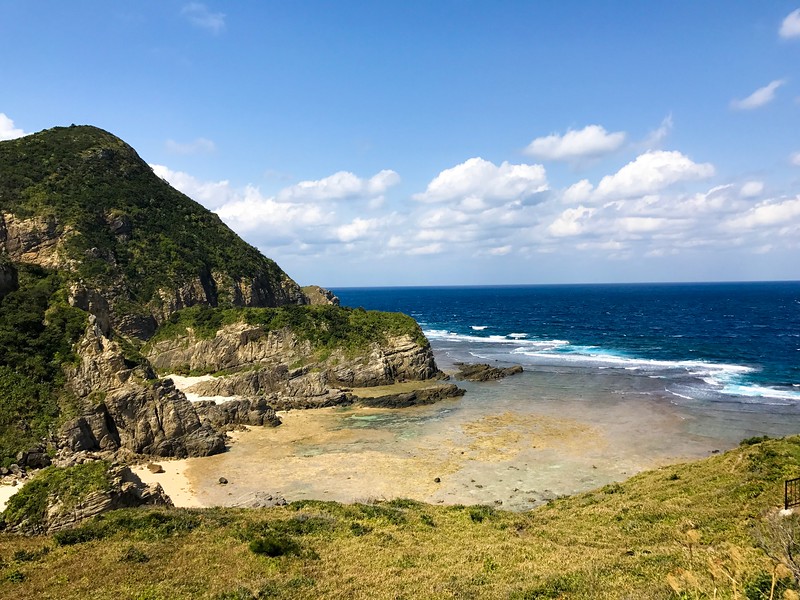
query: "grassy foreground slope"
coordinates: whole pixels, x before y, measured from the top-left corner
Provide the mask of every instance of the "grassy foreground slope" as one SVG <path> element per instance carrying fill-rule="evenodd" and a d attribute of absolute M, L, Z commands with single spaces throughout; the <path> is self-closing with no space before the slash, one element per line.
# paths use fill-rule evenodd
<path fill-rule="evenodd" d="M 705 460 L 651 471 L 589 493 L 561 499 L 530 513 L 510 513 L 486 507 L 434 506 L 403 500 L 365 505 L 307 501 L 270 509 L 128 510 L 109 513 L 75 530 L 51 537 L 27 538 L 0 535 L 0 596 L 21 598 L 546 598 L 769 598 L 775 564 L 760 550 L 755 533 L 768 511 L 782 505 L 783 479 L 800 474 L 800 436 L 745 446 Z M 796 584 L 779 569 L 773 597 L 779 598 Z"/>

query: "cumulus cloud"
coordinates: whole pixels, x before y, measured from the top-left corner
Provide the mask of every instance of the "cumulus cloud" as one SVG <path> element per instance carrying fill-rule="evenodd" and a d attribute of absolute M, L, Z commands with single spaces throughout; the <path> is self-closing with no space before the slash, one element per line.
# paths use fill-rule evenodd
<path fill-rule="evenodd" d="M 351 198 L 366 197 L 372 199 L 379 198 L 391 187 L 400 182 L 399 174 L 391 170 L 383 170 L 368 179 L 363 179 L 350 172 L 341 171 L 323 179 L 303 181 L 282 190 L 277 196 L 278 200 L 286 202 L 313 202 L 329 200 L 339 200 Z"/>
<path fill-rule="evenodd" d="M 163 165 L 151 164 L 150 166 L 157 175 L 188 196 L 210 209 L 214 209 L 234 199 L 237 193 L 230 185 L 229 180 L 211 181 L 202 181 L 185 172 L 179 171 L 174 171 Z"/>
<path fill-rule="evenodd" d="M 759 108 L 773 101 L 777 91 L 781 86 L 785 84 L 785 80 L 782 79 L 771 82 L 765 86 L 758 89 L 746 98 L 740 100 L 738 99 L 731 101 L 731 108 L 738 110 L 750 110 Z"/>
<path fill-rule="evenodd" d="M 779 31 L 779 36 L 786 39 L 800 37 L 800 9 L 797 9 L 786 16 L 782 22 Z"/>
<path fill-rule="evenodd" d="M 14 122 L 4 113 L 0 113 L 0 141 L 15 139 L 29 134 L 15 126 Z"/>
<path fill-rule="evenodd" d="M 621 147 L 627 137 L 625 132 L 608 133 L 601 125 L 589 125 L 580 130 L 568 130 L 565 135 L 553 134 L 535 139 L 525 148 L 524 153 L 543 160 L 568 161 L 601 156 L 615 151 Z"/>
<path fill-rule="evenodd" d="M 431 203 L 470 199 L 476 207 L 477 200 L 488 202 L 506 201 L 516 199 L 524 199 L 549 189 L 545 169 L 542 165 L 512 164 L 505 162 L 498 166 L 477 156 L 441 172 L 428 184 L 426 191 L 413 196 L 415 200 Z"/>
<path fill-rule="evenodd" d="M 714 167 L 708 163 L 696 163 L 678 151 L 651 151 L 640 155 L 633 161 L 624 166 L 616 174 L 603 177 L 596 189 L 596 195 L 602 198 L 621 197 L 629 197 L 654 193 L 679 182 L 703 179 L 713 176 L 715 172 Z"/>
<path fill-rule="evenodd" d="M 548 226 L 548 232 L 555 237 L 560 237 L 575 236 L 584 232 L 587 222 L 596 210 L 582 206 L 575 207 L 564 210 L 553 223 Z"/>
<path fill-rule="evenodd" d="M 221 33 L 225 28 L 225 19 L 226 15 L 224 13 L 211 11 L 205 4 L 196 2 L 185 4 L 181 10 L 181 15 L 187 19 L 192 24 L 197 27 L 207 30 L 215 35 Z"/>
<path fill-rule="evenodd" d="M 215 152 L 216 148 L 214 142 L 206 138 L 200 137 L 191 142 L 183 143 L 177 142 L 169 138 L 165 143 L 166 150 L 171 153 L 181 155 L 204 154 Z"/>
<path fill-rule="evenodd" d="M 800 195 L 793 199 L 781 200 L 767 200 L 756 205 L 747 211 L 728 220 L 725 225 L 732 229 L 751 229 L 774 226 L 789 226 L 793 220 L 800 218 Z M 798 223 L 793 223 L 797 229 Z"/>
<path fill-rule="evenodd" d="M 568 187 L 564 192 L 561 199 L 566 203 L 572 204 L 585 202 L 591 198 L 594 187 L 588 180 L 584 179 Z"/>
<path fill-rule="evenodd" d="M 377 229 L 380 224 L 379 219 L 365 219 L 358 217 L 351 222 L 340 226 L 336 228 L 336 233 L 339 240 L 348 243 L 367 237 L 373 231 Z"/>

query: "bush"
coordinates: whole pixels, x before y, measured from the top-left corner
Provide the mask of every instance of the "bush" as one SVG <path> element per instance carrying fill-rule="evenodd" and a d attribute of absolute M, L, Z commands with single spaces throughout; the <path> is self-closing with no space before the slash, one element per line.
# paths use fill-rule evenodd
<path fill-rule="evenodd" d="M 273 557 L 277 557 L 287 555 L 299 555 L 301 548 L 295 541 L 288 537 L 274 532 L 267 532 L 266 534 L 250 542 L 249 548 L 253 553 Z"/>

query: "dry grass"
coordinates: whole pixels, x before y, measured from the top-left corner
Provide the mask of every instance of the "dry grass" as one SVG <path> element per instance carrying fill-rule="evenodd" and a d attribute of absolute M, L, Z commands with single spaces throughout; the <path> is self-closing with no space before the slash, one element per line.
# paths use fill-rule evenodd
<path fill-rule="evenodd" d="M 484 507 L 445 507 L 400 500 L 371 505 L 308 501 L 271 509 L 159 510 L 156 522 L 134 516 L 144 511 L 122 511 L 108 516 L 102 538 L 73 545 L 57 545 L 55 539 L 0 536 L 0 596 L 19 599 L 60 598 L 220 598 L 720 598 L 769 598 L 755 589 L 768 589 L 774 565 L 756 546 L 751 530 L 767 510 L 782 503 L 782 479 L 800 474 L 800 437 L 745 447 L 698 462 L 643 473 L 625 482 L 557 501 L 528 513 L 511 513 Z M 250 550 L 252 540 L 274 539 L 296 550 L 272 557 Z M 171 528 L 169 519 L 191 526 Z"/>

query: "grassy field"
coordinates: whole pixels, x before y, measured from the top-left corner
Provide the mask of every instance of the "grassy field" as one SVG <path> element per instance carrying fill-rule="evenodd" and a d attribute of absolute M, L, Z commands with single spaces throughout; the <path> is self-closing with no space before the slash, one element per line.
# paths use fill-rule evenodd
<path fill-rule="evenodd" d="M 510 513 L 483 506 L 432 506 L 406 500 L 369 504 L 345 505 L 307 500 L 272 509 L 126 510 L 107 514 L 75 530 L 47 537 L 0 536 L 0 597 L 17 599 L 66 598 L 162 599 L 183 598 L 516 598 L 771 598 L 793 597 L 794 580 L 762 551 L 757 540 L 767 514 L 783 505 L 783 479 L 800 475 L 800 436 L 752 444 L 700 461 L 647 472 L 591 492 L 561 499 L 527 513 Z M 799 521 L 792 517 L 780 521 L 782 530 L 796 532 Z"/>

